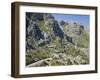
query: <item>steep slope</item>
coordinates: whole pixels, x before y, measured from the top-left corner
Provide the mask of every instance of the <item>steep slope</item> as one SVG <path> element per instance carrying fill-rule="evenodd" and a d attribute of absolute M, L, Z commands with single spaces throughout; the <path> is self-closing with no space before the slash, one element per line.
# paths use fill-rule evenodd
<path fill-rule="evenodd" d="M 30 12 L 26 13 L 26 65 L 31 64 L 31 62 L 33 66 L 48 66 L 71 65 L 89 64 L 89 33 L 85 30 L 83 25 L 79 24 L 78 22 L 74 22 L 68 21 L 67 22 L 63 21 L 57 21 L 53 15 L 48 13 L 28 13 Z M 49 59 L 51 60 L 48 60 Z"/>

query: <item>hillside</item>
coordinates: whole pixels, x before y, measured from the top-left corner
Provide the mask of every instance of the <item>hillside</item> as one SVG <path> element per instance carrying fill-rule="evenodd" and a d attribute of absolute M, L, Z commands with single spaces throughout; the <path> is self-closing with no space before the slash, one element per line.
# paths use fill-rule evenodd
<path fill-rule="evenodd" d="M 89 64 L 89 32 L 86 31 L 88 30 L 85 30 L 85 26 L 78 23 L 79 22 L 66 21 L 68 22 L 61 20 L 62 21 L 57 21 L 53 15 L 48 13 L 26 13 L 26 65 L 30 67 L 49 66 L 53 66 L 70 65 L 82 65 Z"/>

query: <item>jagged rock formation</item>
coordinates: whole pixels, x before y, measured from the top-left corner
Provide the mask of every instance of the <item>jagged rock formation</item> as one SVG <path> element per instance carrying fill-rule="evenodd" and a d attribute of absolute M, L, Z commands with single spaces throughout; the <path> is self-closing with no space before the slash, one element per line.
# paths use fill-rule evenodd
<path fill-rule="evenodd" d="M 84 25 L 82 25 L 77 22 L 66 22 L 62 20 L 63 21 L 58 22 L 52 14 L 46 13 L 28 13 L 30 12 L 26 13 L 26 65 L 33 67 L 36 66 L 49 66 L 66 65 L 76 65 L 85 64 L 89 64 L 89 33 L 84 29 Z M 49 61 L 47 60 L 50 59 Z"/>

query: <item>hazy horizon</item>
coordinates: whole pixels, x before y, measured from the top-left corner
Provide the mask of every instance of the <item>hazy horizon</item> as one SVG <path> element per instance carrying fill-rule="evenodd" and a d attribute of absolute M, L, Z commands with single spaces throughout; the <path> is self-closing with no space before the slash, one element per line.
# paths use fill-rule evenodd
<path fill-rule="evenodd" d="M 90 26 L 89 22 L 90 24 L 90 16 L 89 15 L 85 15 L 71 14 L 64 14 L 52 13 L 52 14 L 55 18 L 56 20 L 61 21 L 61 20 L 68 21 L 73 21 L 78 22 L 86 27 L 89 27 Z"/>

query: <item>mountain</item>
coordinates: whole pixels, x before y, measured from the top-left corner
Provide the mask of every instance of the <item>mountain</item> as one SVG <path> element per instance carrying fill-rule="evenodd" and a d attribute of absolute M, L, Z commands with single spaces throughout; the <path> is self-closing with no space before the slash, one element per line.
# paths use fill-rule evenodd
<path fill-rule="evenodd" d="M 59 65 L 68 65 L 85 64 L 89 64 L 89 33 L 85 30 L 84 25 L 79 24 L 78 22 L 66 21 L 57 21 L 53 15 L 49 13 L 36 13 L 26 12 L 26 65 L 30 64 L 31 63 L 36 63 L 32 66 L 36 66 L 38 61 L 39 61 L 39 66 L 52 65 L 50 66 Z M 49 62 L 46 60 L 50 59 Z"/>

